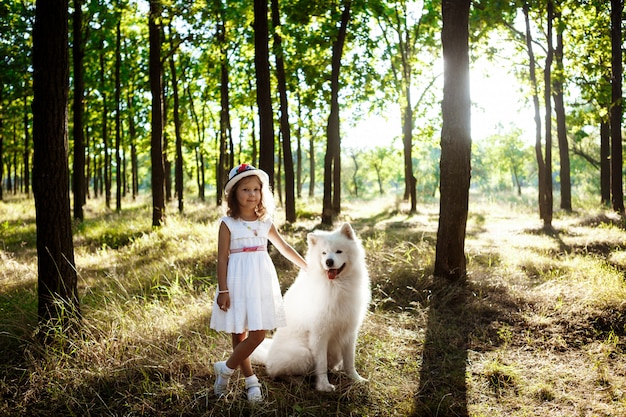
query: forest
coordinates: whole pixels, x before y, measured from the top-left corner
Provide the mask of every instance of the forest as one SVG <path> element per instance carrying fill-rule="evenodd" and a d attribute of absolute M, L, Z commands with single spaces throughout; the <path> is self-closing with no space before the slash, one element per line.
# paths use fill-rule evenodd
<path fill-rule="evenodd" d="M 197 1 L 161 0 L 0 0 L 0 346 L 0 415 L 217 415 L 614 416 L 626 414 L 626 305 L 626 225 L 623 196 L 622 80 L 623 2 L 564 0 L 429 1 L 345 0 Z M 217 222 L 223 211 L 223 190 L 231 167 L 246 162 L 267 171 L 279 209 L 274 220 L 297 252 L 306 253 L 306 233 L 350 221 L 365 246 L 373 299 L 358 341 L 356 366 L 368 382 L 357 385 L 340 372 L 330 373 L 336 393 L 317 393 L 310 380 L 272 380 L 258 370 L 266 401 L 259 406 L 245 402 L 242 386 L 225 402 L 212 397 L 213 364 L 228 348 L 227 336 L 210 329 L 211 301 L 216 291 Z M 496 97 L 515 95 L 517 110 L 485 108 L 474 97 Z M 283 292 L 298 272 L 272 249 Z M 513 85 L 496 84 L 502 75 Z"/>

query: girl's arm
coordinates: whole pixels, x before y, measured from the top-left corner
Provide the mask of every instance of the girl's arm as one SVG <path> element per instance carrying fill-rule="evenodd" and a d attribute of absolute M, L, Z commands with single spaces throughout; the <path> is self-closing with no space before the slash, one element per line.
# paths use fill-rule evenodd
<path fill-rule="evenodd" d="M 230 307 L 230 295 L 228 292 L 227 279 L 227 270 L 230 248 L 230 231 L 224 222 L 221 222 L 219 229 L 218 240 L 217 272 L 218 284 L 218 291 L 217 303 L 220 308 L 225 311 Z"/>
<path fill-rule="evenodd" d="M 274 244 L 281 254 L 293 263 L 297 265 L 301 268 L 306 270 L 307 264 L 303 257 L 291 246 L 284 240 L 272 222 L 268 235 L 269 240 Z"/>

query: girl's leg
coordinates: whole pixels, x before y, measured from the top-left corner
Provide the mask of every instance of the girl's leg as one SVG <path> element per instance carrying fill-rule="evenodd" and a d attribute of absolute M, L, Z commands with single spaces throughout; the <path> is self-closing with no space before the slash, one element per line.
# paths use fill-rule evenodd
<path fill-rule="evenodd" d="M 265 338 L 266 334 L 266 330 L 258 330 L 240 334 L 232 334 L 233 353 L 227 361 L 226 364 L 230 369 L 235 369 L 239 366 L 245 378 L 253 375 L 253 372 L 249 357 L 253 352 L 262 342 Z"/>

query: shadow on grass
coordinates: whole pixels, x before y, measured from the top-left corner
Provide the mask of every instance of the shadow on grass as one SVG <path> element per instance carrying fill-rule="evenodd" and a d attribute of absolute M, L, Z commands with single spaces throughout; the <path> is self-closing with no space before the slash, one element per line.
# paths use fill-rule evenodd
<path fill-rule="evenodd" d="M 428 306 L 425 340 L 423 345 L 419 384 L 414 400 L 414 416 L 424 417 L 429 416 L 468 416 L 467 389 L 467 367 L 469 350 L 483 352 L 495 349 L 504 342 L 498 334 L 502 326 L 522 329 L 527 327 L 527 323 L 519 313 L 524 300 L 514 299 L 505 287 L 495 287 L 488 284 L 470 281 L 452 282 L 442 278 L 431 278 L 427 300 L 423 300 L 424 306 Z"/>
<path fill-rule="evenodd" d="M 467 307 L 470 291 L 465 283 L 451 283 L 443 279 L 435 279 L 432 286 L 425 341 L 423 351 L 419 387 L 415 397 L 415 416 L 468 416 L 467 403 L 466 371 L 468 342 L 472 325 L 467 322 Z"/>

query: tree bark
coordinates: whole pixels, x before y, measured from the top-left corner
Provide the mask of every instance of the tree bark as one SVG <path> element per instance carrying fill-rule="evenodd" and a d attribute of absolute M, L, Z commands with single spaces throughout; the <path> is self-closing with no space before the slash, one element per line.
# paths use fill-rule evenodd
<path fill-rule="evenodd" d="M 269 37 L 268 18 L 268 7 L 267 0 L 254 0 L 254 32 L 255 54 L 256 85 L 257 91 L 257 103 L 259 115 L 259 127 L 260 133 L 259 168 L 263 170 L 268 174 L 271 188 L 274 189 L 274 159 L 275 147 L 270 79 L 269 48 L 268 41 Z"/>
<path fill-rule="evenodd" d="M 223 195 L 223 190 L 227 180 L 229 165 L 232 167 L 233 163 L 229 162 L 234 158 L 230 147 L 227 148 L 228 140 L 228 133 L 230 129 L 230 115 L 229 111 L 230 105 L 228 53 L 227 49 L 224 16 L 224 12 L 220 5 L 217 32 L 217 37 L 220 50 L 220 119 L 219 142 L 219 151 L 217 171 L 216 175 L 217 183 L 216 204 L 221 206 Z"/>
<path fill-rule="evenodd" d="M 170 57 L 169 62 L 171 77 L 173 101 L 174 101 L 173 115 L 175 132 L 175 146 L 176 150 L 175 163 L 175 191 L 178 201 L 178 209 L 179 213 L 183 213 L 184 207 L 183 167 L 182 144 L 182 140 L 180 114 L 180 104 L 178 86 L 178 80 L 174 53 Z M 170 46 L 173 50 L 175 46 L 172 37 L 172 31 L 170 27 Z"/>
<path fill-rule="evenodd" d="M 341 59 L 351 12 L 351 0 L 344 1 L 344 8 L 341 17 L 340 27 L 338 33 L 337 38 L 333 44 L 332 50 L 331 69 L 331 100 L 330 113 L 327 126 L 327 146 L 324 164 L 324 188 L 322 218 L 322 223 L 326 225 L 332 225 L 334 217 L 341 212 L 341 174 L 340 143 L 339 96 L 339 75 L 341 67 Z"/>
<path fill-rule="evenodd" d="M 552 163 L 552 113 L 551 70 L 554 53 L 554 49 L 552 40 L 553 32 L 554 5 L 552 0 L 549 0 L 547 4 L 547 52 L 544 73 L 544 91 L 545 113 L 545 153 L 544 194 L 540 202 L 544 207 L 544 228 L 548 229 L 552 227 L 553 209 Z"/>
<path fill-rule="evenodd" d="M 131 181 L 132 199 L 135 200 L 138 193 L 138 164 L 136 144 L 137 135 L 136 130 L 133 100 L 130 91 L 127 96 L 128 122 L 130 148 L 131 166 Z"/>
<path fill-rule="evenodd" d="M 470 0 L 444 0 L 442 7 L 443 21 L 442 40 L 444 63 L 444 84 L 442 108 L 443 123 L 441 136 L 440 187 L 441 194 L 439 223 L 437 237 L 435 266 L 434 275 L 455 281 L 464 280 L 466 276 L 466 262 L 464 247 L 468 207 L 471 167 L 470 163 L 471 149 L 471 107 L 469 77 L 469 16 Z"/>
<path fill-rule="evenodd" d="M 3 185 L 4 183 L 3 179 L 4 171 L 4 164 L 0 162 L 0 201 L 3 201 Z M 3 148 L 4 140 L 4 135 L 0 134 L 0 161 L 4 161 L 4 146 Z M 2 115 L 0 115 L 0 131 L 2 131 L 4 123 L 4 119 Z M 3 96 L 3 86 L 0 86 L 0 102 L 2 102 Z"/>
<path fill-rule="evenodd" d="M 610 146 L 610 129 L 609 122 L 603 120 L 600 125 L 600 172 L 601 194 L 601 204 L 608 206 L 611 204 L 611 164 L 610 155 L 611 151 Z"/>
<path fill-rule="evenodd" d="M 622 125 L 623 109 L 622 86 L 622 31 L 621 27 L 623 6 L 623 0 L 611 0 L 611 33 L 612 55 L 611 66 L 612 70 L 611 74 L 612 98 L 610 113 L 611 147 L 611 177 L 612 207 L 614 211 L 623 214 L 624 210 L 623 182 L 622 175 L 623 167 L 622 144 Z"/>
<path fill-rule="evenodd" d="M 105 205 L 108 210 L 110 207 L 111 194 L 110 165 L 108 127 L 108 105 L 105 82 L 106 74 L 104 56 L 104 42 L 101 42 L 102 47 L 99 58 L 100 68 L 100 86 L 102 93 L 102 105 L 103 107 L 101 116 L 102 120 L 103 161 L 102 169 L 103 171 L 103 182 L 100 184 L 104 186 L 100 193 L 105 195 Z"/>
<path fill-rule="evenodd" d="M 45 326 L 59 324 L 65 326 L 74 323 L 73 319 L 80 317 L 80 312 L 71 225 L 69 186 L 68 144 L 67 131 L 67 113 L 69 82 L 68 25 L 68 0 L 37 0 L 33 33 L 33 84 L 34 96 L 32 105 L 34 150 L 33 189 L 35 199 L 37 234 L 38 282 L 38 321 Z"/>
<path fill-rule="evenodd" d="M 278 0 L 271 0 L 272 14 L 272 21 L 274 28 L 274 40 L 273 44 L 276 63 L 276 73 L 280 98 L 280 129 L 282 138 L 285 182 L 285 208 L 286 222 L 291 223 L 296 221 L 295 196 L 295 178 L 293 158 L 291 146 L 291 139 L 288 108 L 287 89 L 282 47 L 282 41 L 279 30 L 280 24 L 279 5 Z"/>
<path fill-rule="evenodd" d="M 554 89 L 553 97 L 555 105 L 555 111 L 557 123 L 557 135 L 559 148 L 560 174 L 561 201 L 560 208 L 571 213 L 572 209 L 569 146 L 567 135 L 566 117 L 564 99 L 563 79 L 564 75 L 563 56 L 563 36 L 564 26 L 560 13 L 556 15 L 558 24 L 557 35 L 557 44 L 555 50 L 556 66 L 557 74 L 553 81 Z"/>
<path fill-rule="evenodd" d="M 24 192 L 27 196 L 30 191 L 30 148 L 29 117 L 28 104 L 27 93 L 24 96 L 24 148 L 22 156 L 23 164 L 23 170 Z M 83 155 L 83 161 L 84 159 L 84 153 Z"/>
<path fill-rule="evenodd" d="M 82 22 L 82 0 L 74 0 L 73 29 L 73 60 L 74 82 L 73 121 L 74 156 L 73 163 L 73 182 L 72 186 L 74 201 L 74 218 L 80 221 L 84 220 L 83 206 L 85 199 L 85 147 L 83 122 L 84 108 L 84 73 L 83 68 L 84 52 L 84 48 L 82 36 L 83 27 Z"/>
<path fill-rule="evenodd" d="M 529 12 L 529 5 L 525 2 L 523 8 L 526 29 L 525 40 L 526 40 L 527 52 L 529 56 L 529 75 L 532 91 L 535 127 L 535 151 L 538 169 L 538 203 L 540 219 L 544 220 L 547 214 L 545 212 L 546 206 L 544 201 L 545 197 L 545 186 L 546 182 L 545 178 L 546 172 L 545 164 L 543 156 L 542 143 L 541 122 L 536 72 L 535 68 L 536 64 L 532 44 L 533 41 L 530 29 Z"/>
<path fill-rule="evenodd" d="M 165 173 L 163 155 L 163 118 L 162 85 L 161 44 L 160 27 L 161 5 L 160 0 L 150 0 L 149 25 L 149 43 L 150 47 L 149 60 L 149 74 L 152 99 L 151 144 L 151 157 L 152 171 L 151 175 L 152 187 L 152 200 L 153 206 L 152 225 L 157 228 L 165 223 Z"/>
<path fill-rule="evenodd" d="M 120 212 L 122 208 L 122 200 L 123 168 L 121 154 L 121 73 L 121 26 L 120 19 L 117 23 L 116 30 L 116 44 L 115 79 L 115 133 L 116 131 L 115 144 L 116 170 L 116 211 Z"/>

